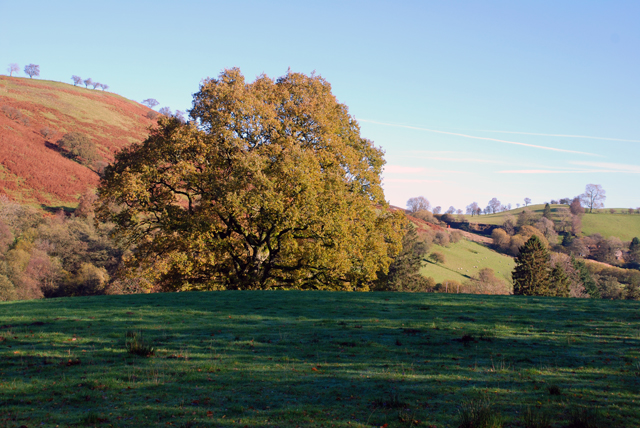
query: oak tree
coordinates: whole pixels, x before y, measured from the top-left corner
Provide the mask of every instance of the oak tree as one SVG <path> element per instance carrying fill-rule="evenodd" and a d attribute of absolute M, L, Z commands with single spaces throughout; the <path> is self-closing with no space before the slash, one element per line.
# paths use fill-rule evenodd
<path fill-rule="evenodd" d="M 99 189 L 97 217 L 115 223 L 115 238 L 135 246 L 127 265 L 143 273 L 162 289 L 263 289 L 278 288 L 367 290 L 379 272 L 385 273 L 401 246 L 406 220 L 402 212 L 390 210 L 383 195 L 380 176 L 384 163 L 382 151 L 360 135 L 359 125 L 332 93 L 329 83 L 320 77 L 289 72 L 275 81 L 263 74 L 252 83 L 246 82 L 239 69 L 224 70 L 217 79 L 206 79 L 194 97 L 189 121 L 184 123 L 174 117 L 162 117 L 147 139 L 120 152 L 112 165 L 106 168 Z"/>
<path fill-rule="evenodd" d="M 74 86 L 78 86 L 77 85 L 82 83 L 82 78 L 78 76 L 74 75 L 70 78 L 73 80 L 74 84 Z"/>
<path fill-rule="evenodd" d="M 88 86 L 93 84 L 93 82 L 91 78 L 86 78 L 88 79 L 83 80 L 83 84 L 84 83 L 86 88 L 88 88 Z"/>

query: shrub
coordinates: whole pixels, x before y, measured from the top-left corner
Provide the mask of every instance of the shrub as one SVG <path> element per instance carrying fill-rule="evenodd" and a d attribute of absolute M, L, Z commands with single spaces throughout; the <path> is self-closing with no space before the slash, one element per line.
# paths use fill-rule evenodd
<path fill-rule="evenodd" d="M 155 351 L 154 347 L 145 341 L 141 331 L 127 331 L 125 335 L 125 347 L 128 353 L 144 357 L 150 357 L 154 355 Z"/>
<path fill-rule="evenodd" d="M 13 120 L 17 120 L 21 118 L 22 118 L 22 114 L 18 109 L 8 106 L 4 105 L 1 109 L 4 114 L 9 118 Z"/>
<path fill-rule="evenodd" d="M 152 120 L 156 119 L 159 115 L 160 114 L 152 110 L 149 110 L 145 115 L 147 118 Z"/>
<path fill-rule="evenodd" d="M 86 165 L 90 165 L 97 159 L 95 142 L 94 144 L 87 135 L 79 132 L 73 132 L 64 135 L 61 140 L 58 141 L 58 145 L 68 153 L 70 157 L 77 160 Z"/>
<path fill-rule="evenodd" d="M 459 282 L 454 280 L 450 280 L 449 279 L 445 280 L 436 286 L 436 291 L 447 293 L 459 293 L 461 287 L 463 289 L 463 285 Z"/>
<path fill-rule="evenodd" d="M 435 236 L 435 240 L 434 240 L 437 245 L 443 246 L 445 247 L 449 245 L 450 241 L 450 237 L 448 233 L 443 231 L 438 231 Z"/>
<path fill-rule="evenodd" d="M 446 262 L 446 258 L 445 258 L 444 254 L 443 254 L 439 252 L 432 252 L 429 256 L 428 258 L 437 264 L 442 264 Z"/>
<path fill-rule="evenodd" d="M 46 127 L 44 127 L 40 129 L 40 133 L 43 137 L 47 138 L 53 136 L 55 133 L 55 131 L 50 128 L 45 126 Z"/>
<path fill-rule="evenodd" d="M 490 401 L 486 398 L 466 401 L 462 403 L 458 412 L 460 421 L 459 428 L 501 428 L 504 423 L 502 416 L 498 411 L 493 408 Z"/>

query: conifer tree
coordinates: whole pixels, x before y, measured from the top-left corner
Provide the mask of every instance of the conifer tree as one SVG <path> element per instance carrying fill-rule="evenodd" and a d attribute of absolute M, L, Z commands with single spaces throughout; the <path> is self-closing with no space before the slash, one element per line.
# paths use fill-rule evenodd
<path fill-rule="evenodd" d="M 520 249 L 520 253 L 515 261 L 516 265 L 512 274 L 514 285 L 514 294 L 521 295 L 548 296 L 550 291 L 550 270 L 549 265 L 550 257 L 548 252 L 541 240 L 534 234 Z"/>
<path fill-rule="evenodd" d="M 550 204 L 546 202 L 543 213 L 543 217 L 547 218 L 547 219 L 551 220 L 551 211 Z"/>
<path fill-rule="evenodd" d="M 629 259 L 631 262 L 640 263 L 640 241 L 638 237 L 634 237 L 630 244 L 629 249 Z"/>
<path fill-rule="evenodd" d="M 572 263 L 574 268 L 578 271 L 580 279 L 586 291 L 591 298 L 600 298 L 601 295 L 596 282 L 589 271 L 584 260 L 579 260 L 572 256 Z"/>
<path fill-rule="evenodd" d="M 549 295 L 560 297 L 570 297 L 570 286 L 571 282 L 565 271 L 561 265 L 557 264 L 552 270 L 550 280 L 551 284 L 550 293 Z"/>

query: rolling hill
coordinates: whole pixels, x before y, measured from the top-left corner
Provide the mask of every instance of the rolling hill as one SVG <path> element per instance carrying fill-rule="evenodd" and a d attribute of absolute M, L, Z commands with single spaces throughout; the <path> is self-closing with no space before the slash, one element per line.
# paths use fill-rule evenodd
<path fill-rule="evenodd" d="M 597 233 L 606 238 L 615 236 L 625 241 L 629 241 L 635 237 L 640 237 L 640 214 L 628 214 L 624 212 L 628 211 L 617 207 L 615 215 L 609 212 L 585 213 L 582 218 L 582 230 L 584 235 L 591 235 Z M 516 217 L 525 208 L 522 207 L 494 214 L 475 216 L 466 216 L 470 223 L 496 225 L 502 225 L 508 215 Z M 527 209 L 541 216 L 544 209 L 544 204 L 529 205 Z M 552 217 L 556 214 L 559 208 L 567 208 L 567 205 L 551 205 L 551 209 Z"/>
<path fill-rule="evenodd" d="M 0 76 L 0 194 L 5 194 L 17 202 L 40 205 L 44 207 L 75 206 L 79 197 L 88 189 L 98 185 L 98 173 L 64 156 L 60 151 L 56 143 L 66 132 L 81 132 L 87 134 L 96 145 L 99 157 L 109 163 L 116 151 L 146 137 L 148 128 L 155 122 L 145 116 L 150 110 L 145 106 L 112 93 L 88 89 L 58 82 L 4 76 Z"/>

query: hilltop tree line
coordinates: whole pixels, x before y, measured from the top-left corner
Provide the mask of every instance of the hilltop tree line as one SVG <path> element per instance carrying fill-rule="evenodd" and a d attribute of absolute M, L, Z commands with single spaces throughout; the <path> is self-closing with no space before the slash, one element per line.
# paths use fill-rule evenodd
<path fill-rule="evenodd" d="M 96 81 L 95 82 L 90 78 L 84 80 L 80 77 L 74 74 L 71 78 L 75 86 L 80 84 L 84 84 L 87 89 L 91 85 L 93 89 L 100 88 L 104 91 L 110 87 L 105 84 L 100 83 Z M 24 67 L 24 73 L 28 75 L 31 78 L 40 76 L 40 66 L 35 64 L 30 64 Z M 9 76 L 13 76 L 13 74 L 19 72 L 20 68 L 17 63 L 10 63 L 7 69 Z"/>
<path fill-rule="evenodd" d="M 100 83 L 89 78 L 83 80 L 82 78 L 74 74 L 71 78 L 74 84 L 74 86 L 76 86 L 80 84 L 84 84 L 86 89 L 87 88 L 92 85 L 93 89 L 100 88 L 104 91 L 105 90 L 109 88 L 109 86 L 105 84 Z"/>

